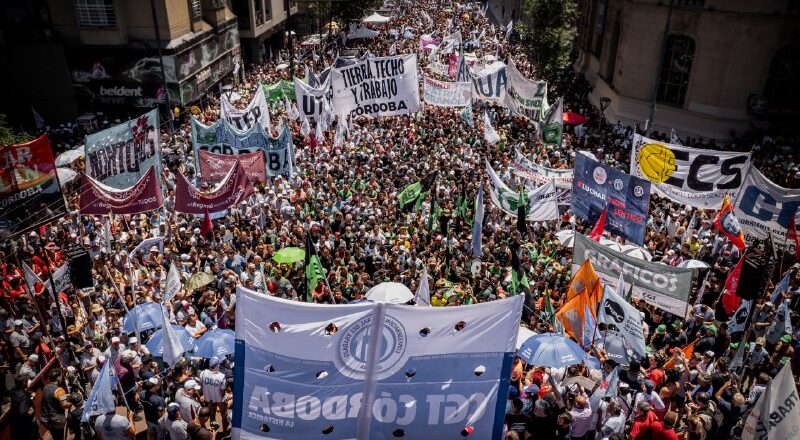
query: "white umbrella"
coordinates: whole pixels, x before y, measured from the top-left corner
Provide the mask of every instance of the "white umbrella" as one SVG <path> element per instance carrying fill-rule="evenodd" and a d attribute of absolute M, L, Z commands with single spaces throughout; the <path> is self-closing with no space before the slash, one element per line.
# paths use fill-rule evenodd
<path fill-rule="evenodd" d="M 376 302 L 395 304 L 404 304 L 414 298 L 414 295 L 408 287 L 400 283 L 390 282 L 383 282 L 370 289 L 366 294 L 366 299 Z"/>
<path fill-rule="evenodd" d="M 634 258 L 647 261 L 652 261 L 652 255 L 648 251 L 641 247 L 634 245 L 623 245 L 622 248 L 622 252 Z"/>
<path fill-rule="evenodd" d="M 710 266 L 706 263 L 702 261 L 693 259 L 689 259 L 682 262 L 677 266 L 680 267 L 685 268 L 700 269 L 704 269 L 709 267 Z"/>
<path fill-rule="evenodd" d="M 523 343 L 530 337 L 537 333 L 525 327 L 518 327 L 518 335 L 516 343 L 516 349 L 519 350 Z"/>
<path fill-rule="evenodd" d="M 568 248 L 572 248 L 574 245 L 574 238 L 575 234 L 574 230 L 562 230 L 555 233 L 559 241 L 564 247 Z"/>
<path fill-rule="evenodd" d="M 618 252 L 623 252 L 623 250 L 622 245 L 613 240 L 602 237 L 600 240 L 600 244 L 608 248 Z"/>
<path fill-rule="evenodd" d="M 69 168 L 57 168 L 57 173 L 60 184 L 68 183 L 75 179 L 77 172 Z"/>
<path fill-rule="evenodd" d="M 287 69 L 289 66 L 289 64 L 285 63 L 281 63 L 275 67 L 276 70 L 280 70 Z"/>
<path fill-rule="evenodd" d="M 83 149 L 72 149 L 74 150 L 69 150 L 60 154 L 56 157 L 54 162 L 56 166 L 67 166 L 71 164 L 78 159 L 84 155 Z"/>

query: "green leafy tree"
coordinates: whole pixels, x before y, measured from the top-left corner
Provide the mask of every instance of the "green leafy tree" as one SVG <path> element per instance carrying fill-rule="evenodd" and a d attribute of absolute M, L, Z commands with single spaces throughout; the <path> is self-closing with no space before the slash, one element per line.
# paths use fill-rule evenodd
<path fill-rule="evenodd" d="M 517 28 L 521 42 L 528 58 L 533 63 L 538 66 L 539 77 L 550 79 L 557 72 L 567 67 L 571 61 L 571 54 L 577 33 L 576 25 L 579 14 L 577 0 L 525 0 L 525 17 Z"/>
<path fill-rule="evenodd" d="M 7 145 L 12 144 L 23 143 L 31 140 L 32 137 L 26 133 L 16 134 L 7 122 L 5 114 L 0 114 L 0 145 Z"/>

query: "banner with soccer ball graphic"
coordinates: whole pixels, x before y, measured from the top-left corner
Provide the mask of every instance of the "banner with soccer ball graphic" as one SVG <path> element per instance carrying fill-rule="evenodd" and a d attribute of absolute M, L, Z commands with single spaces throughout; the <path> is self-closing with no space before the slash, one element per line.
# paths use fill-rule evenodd
<path fill-rule="evenodd" d="M 235 371 L 234 385 L 233 438 L 238 440 L 265 439 L 316 439 L 461 438 L 464 433 L 478 439 L 501 439 L 510 376 L 524 295 L 470 306 L 421 308 L 401 304 L 365 303 L 341 305 L 325 305 L 283 300 L 239 287 L 237 291 Z"/>
<path fill-rule="evenodd" d="M 652 181 L 652 192 L 660 196 L 669 198 L 680 203 L 702 209 L 717 209 L 722 203 L 726 192 L 730 195 L 731 199 L 735 199 L 750 168 L 750 153 L 717 151 L 687 147 L 658 141 L 636 134 L 633 143 L 630 174 Z"/>

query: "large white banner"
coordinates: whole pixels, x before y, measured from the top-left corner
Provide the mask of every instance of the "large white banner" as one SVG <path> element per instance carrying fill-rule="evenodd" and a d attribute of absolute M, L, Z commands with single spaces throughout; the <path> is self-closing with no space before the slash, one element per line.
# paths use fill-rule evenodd
<path fill-rule="evenodd" d="M 507 83 L 506 65 L 501 62 L 495 62 L 472 76 L 472 94 L 475 99 L 502 105 L 506 101 Z"/>
<path fill-rule="evenodd" d="M 515 150 L 516 155 L 515 159 L 510 165 L 511 171 L 524 179 L 532 181 L 540 185 L 546 184 L 548 181 L 553 180 L 557 188 L 567 189 L 571 190 L 574 172 L 574 169 L 555 169 L 541 166 L 526 158 L 517 150 Z"/>
<path fill-rule="evenodd" d="M 793 216 L 797 216 L 800 205 L 800 190 L 783 188 L 772 182 L 753 166 L 747 175 L 735 203 L 735 214 L 749 243 L 756 239 L 765 239 L 771 233 L 775 247 L 782 249 L 785 242 L 789 252 L 794 252 L 795 244 L 793 240 L 786 240 L 790 220 Z"/>
<path fill-rule="evenodd" d="M 632 148 L 630 174 L 652 181 L 651 192 L 660 196 L 669 198 L 682 204 L 704 209 L 719 209 L 726 193 L 735 199 L 750 166 L 750 153 L 718 151 L 692 148 L 658 141 L 635 134 Z"/>
<path fill-rule="evenodd" d="M 331 90 L 329 81 L 318 87 L 314 87 L 296 78 L 295 77 L 294 83 L 297 106 L 301 115 L 305 115 L 306 118 L 310 119 L 319 120 L 326 102 L 330 108 L 331 102 Z"/>
<path fill-rule="evenodd" d="M 533 189 L 525 194 L 528 200 L 528 207 L 526 208 L 528 221 L 545 221 L 557 219 L 559 215 L 558 210 L 558 192 L 553 181 L 551 180 L 545 184 L 537 188 Z M 517 216 L 518 205 L 520 196 L 518 192 L 512 191 L 500 178 L 487 161 L 486 166 L 487 173 L 489 176 L 489 191 L 492 202 L 506 213 L 512 216 Z"/>
<path fill-rule="evenodd" d="M 524 117 L 532 121 L 538 122 L 542 120 L 543 105 L 547 97 L 547 82 L 530 80 L 524 77 L 520 71 L 516 68 L 512 59 L 507 66 L 507 74 L 508 80 L 506 102 L 506 107 L 510 109 L 514 114 Z"/>
<path fill-rule="evenodd" d="M 423 85 L 423 98 L 426 103 L 436 106 L 451 107 L 463 107 L 469 104 L 471 97 L 471 83 L 467 82 L 444 82 L 425 77 Z"/>
<path fill-rule="evenodd" d="M 792 372 L 791 362 L 787 362 L 781 370 L 769 383 L 767 387 L 761 395 L 749 414 L 745 422 L 741 438 L 745 440 L 766 440 L 770 439 L 783 440 L 795 440 L 800 439 L 800 401 Z"/>
<path fill-rule="evenodd" d="M 333 105 L 336 114 L 349 114 L 353 117 L 358 116 L 393 116 L 417 112 L 420 108 L 420 101 L 417 71 L 416 55 L 409 54 L 390 57 L 375 57 L 361 60 L 353 64 L 338 68 L 334 68 L 332 73 Z"/>
<path fill-rule="evenodd" d="M 524 296 L 469 306 L 424 308 L 397 304 L 367 303 L 340 305 L 321 305 L 279 299 L 239 287 L 237 291 L 235 371 L 233 421 L 234 440 L 324 438 L 323 431 L 329 431 L 335 439 L 456 438 L 464 427 L 472 427 L 472 438 L 499 439 L 502 435 L 508 385 Z"/>
<path fill-rule="evenodd" d="M 223 93 L 220 98 L 220 116 L 231 124 L 235 128 L 240 131 L 244 131 L 250 129 L 257 123 L 267 130 L 270 130 L 270 122 L 269 107 L 264 92 L 263 87 L 258 86 L 255 94 L 250 102 L 245 109 L 241 110 L 237 109 L 230 101 L 226 93 Z"/>

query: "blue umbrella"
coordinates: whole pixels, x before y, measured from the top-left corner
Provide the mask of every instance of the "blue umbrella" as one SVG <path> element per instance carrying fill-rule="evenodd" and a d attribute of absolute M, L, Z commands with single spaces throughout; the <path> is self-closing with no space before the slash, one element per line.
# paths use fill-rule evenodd
<path fill-rule="evenodd" d="M 221 357 L 234 353 L 235 347 L 235 334 L 232 330 L 216 328 L 209 331 L 204 334 L 197 339 L 194 344 L 193 356 L 202 358 Z"/>
<path fill-rule="evenodd" d="M 555 368 L 565 367 L 580 363 L 588 356 L 579 345 L 565 336 L 553 333 L 546 333 L 531 336 L 524 342 L 518 351 L 517 355 L 527 363 L 531 365 Z"/>
<path fill-rule="evenodd" d="M 145 345 L 152 355 L 156 357 L 161 357 L 163 354 L 163 343 L 164 333 L 163 328 L 155 331 Z M 188 351 L 192 350 L 195 340 L 182 326 L 176 325 L 172 325 L 172 327 L 179 339 L 184 350 Z"/>
<path fill-rule="evenodd" d="M 138 321 L 138 331 L 141 332 L 155 328 L 159 328 L 163 325 L 166 309 L 162 313 L 162 308 L 160 304 L 151 302 L 147 302 L 136 306 L 127 313 L 123 320 L 122 329 L 127 332 L 132 332 L 137 331 L 136 326 L 136 321 Z"/>

